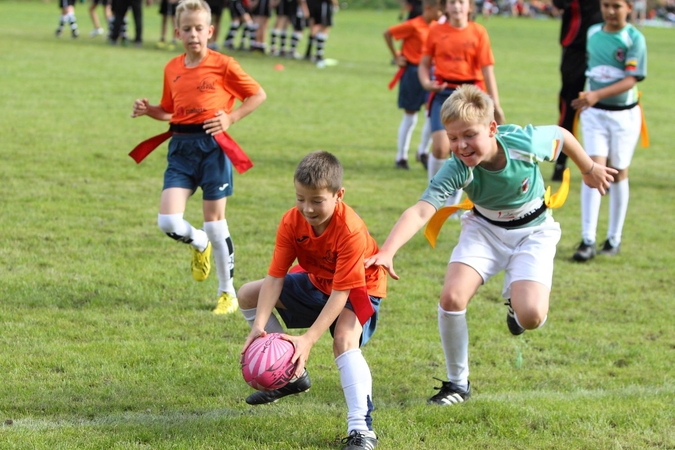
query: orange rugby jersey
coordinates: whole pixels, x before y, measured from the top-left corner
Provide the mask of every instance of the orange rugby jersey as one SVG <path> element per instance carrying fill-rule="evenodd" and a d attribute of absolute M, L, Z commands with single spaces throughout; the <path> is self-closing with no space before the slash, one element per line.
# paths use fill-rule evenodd
<path fill-rule="evenodd" d="M 394 39 L 399 40 L 403 39 L 403 43 L 401 53 L 410 64 L 418 65 L 421 59 L 424 46 L 431 26 L 437 22 L 427 23 L 421 15 L 397 25 L 394 25 L 388 29 Z"/>
<path fill-rule="evenodd" d="M 469 22 L 466 27 L 461 29 L 453 27 L 449 23 L 437 24 L 430 29 L 423 54 L 431 56 L 432 62 L 435 66 L 435 75 L 438 80 L 461 81 L 472 81 L 479 82 L 483 81 L 482 67 L 494 65 L 494 60 L 487 31 L 484 27 L 474 22 Z"/>
<path fill-rule="evenodd" d="M 230 57 L 215 51 L 209 50 L 207 54 L 197 67 L 187 69 L 184 64 L 185 54 L 176 57 L 169 61 L 165 67 L 163 92 L 160 106 L 167 112 L 172 113 L 171 123 L 180 124 L 198 124 L 214 117 L 216 112 L 220 110 L 230 113 L 234 106 L 236 98 L 241 101 L 257 93 L 260 89 L 260 85 L 241 68 L 237 61 Z"/>
<path fill-rule="evenodd" d="M 337 206 L 328 228 L 319 236 L 315 236 L 312 228 L 297 208 L 292 208 L 285 213 L 278 228 L 274 252 L 268 275 L 279 278 L 284 277 L 295 260 L 308 272 L 312 284 L 327 295 L 331 294 L 332 290 L 350 290 L 365 287 L 369 295 L 382 298 L 386 296 L 387 273 L 383 267 L 375 266 L 365 269 L 364 260 L 378 252 L 377 242 L 371 237 L 363 220 L 348 206 L 341 202 Z"/>

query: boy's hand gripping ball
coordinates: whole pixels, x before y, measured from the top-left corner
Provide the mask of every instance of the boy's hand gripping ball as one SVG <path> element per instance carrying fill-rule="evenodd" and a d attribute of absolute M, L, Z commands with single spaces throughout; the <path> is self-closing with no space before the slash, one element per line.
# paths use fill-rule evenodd
<path fill-rule="evenodd" d="M 281 333 L 270 333 L 253 341 L 246 350 L 242 358 L 241 367 L 244 380 L 252 387 L 258 390 L 272 390 L 284 387 L 292 378 L 295 371 L 295 364 L 291 363 L 294 352 L 293 344 L 281 338 Z"/>

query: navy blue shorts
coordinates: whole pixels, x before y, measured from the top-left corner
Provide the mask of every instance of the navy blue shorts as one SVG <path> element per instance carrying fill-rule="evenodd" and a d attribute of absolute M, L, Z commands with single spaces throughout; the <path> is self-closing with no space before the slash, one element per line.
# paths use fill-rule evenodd
<path fill-rule="evenodd" d="M 405 70 L 400 80 L 399 84 L 398 107 L 405 110 L 412 111 L 419 111 L 422 106 L 426 103 L 428 97 L 428 93 L 422 86 L 418 77 L 418 66 L 414 65 L 408 65 Z"/>
<path fill-rule="evenodd" d="M 441 121 L 441 117 L 440 117 L 442 105 L 449 96 L 454 92 L 455 88 L 449 88 L 437 93 L 436 93 L 431 103 L 430 118 L 431 131 L 434 132 L 445 129 Z"/>
<path fill-rule="evenodd" d="M 330 297 L 318 289 L 312 284 L 307 273 L 288 273 L 284 280 L 284 285 L 279 299 L 286 309 L 277 308 L 277 311 L 282 318 L 287 328 L 307 328 L 311 327 Z M 375 312 L 364 325 L 360 341 L 360 346 L 365 345 L 376 330 L 379 307 L 381 299 L 377 297 L 369 296 L 370 300 Z M 333 336 L 337 320 L 330 327 L 331 336 Z M 345 307 L 353 311 L 353 307 L 348 299 Z"/>
<path fill-rule="evenodd" d="M 233 176 L 231 163 L 219 145 L 211 135 L 202 133 L 196 134 L 174 134 L 170 140 L 167 158 L 168 166 L 164 174 L 164 182 L 163 189 L 174 188 L 182 188 L 189 189 L 194 193 L 199 186 L 203 189 L 203 200 L 217 200 L 233 195 Z"/>

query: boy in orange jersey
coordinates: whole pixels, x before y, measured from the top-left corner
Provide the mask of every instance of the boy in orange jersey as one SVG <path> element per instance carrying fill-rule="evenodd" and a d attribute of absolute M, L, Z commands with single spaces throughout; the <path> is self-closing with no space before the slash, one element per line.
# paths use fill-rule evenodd
<path fill-rule="evenodd" d="M 219 281 L 218 304 L 213 313 L 228 314 L 237 310 L 236 294 L 233 283 L 234 249 L 225 217 L 226 198 L 233 193 L 232 165 L 237 167 L 243 152 L 225 133 L 230 126 L 253 112 L 267 97 L 259 84 L 246 73 L 234 59 L 206 48 L 213 31 L 209 6 L 202 0 L 182 0 L 176 10 L 176 34 L 181 40 L 187 52 L 169 61 L 165 68 L 162 99 L 159 105 L 150 105 L 147 98 L 134 101 L 132 117 L 147 115 L 157 120 L 170 121 L 170 130 L 174 133 L 169 144 L 168 166 L 165 172 L 157 225 L 170 237 L 189 245 L 193 253 L 192 274 L 195 281 L 204 281 L 210 272 L 210 256 L 213 251 Z M 199 186 L 203 189 L 204 230 L 198 230 L 183 219 L 187 200 Z M 233 108 L 236 100 L 243 102 L 239 107 Z"/>
<path fill-rule="evenodd" d="M 424 0 L 424 9 L 422 14 L 401 24 L 393 26 L 386 30 L 384 34 L 385 41 L 396 62 L 400 69 L 397 75 L 400 79 L 398 102 L 398 107 L 404 110 L 404 115 L 398 131 L 398 141 L 396 161 L 396 168 L 409 170 L 408 155 L 411 137 L 417 121 L 417 113 L 427 100 L 427 92 L 419 82 L 418 71 L 418 65 L 422 56 L 422 51 L 430 28 L 441 15 L 441 8 L 445 5 L 445 0 Z M 428 155 L 424 152 L 425 148 L 420 148 L 417 157 L 426 168 L 426 159 Z M 394 45 L 393 39 L 403 40 L 401 51 L 397 51 Z"/>
<path fill-rule="evenodd" d="M 422 86 L 431 92 L 430 111 L 432 138 L 432 153 L 429 157 L 429 179 L 433 178 L 450 154 L 450 143 L 440 119 L 441 106 L 457 87 L 463 84 L 474 84 L 485 90 L 493 99 L 495 110 L 495 119 L 498 124 L 504 124 L 504 115 L 499 103 L 497 85 L 493 69 L 494 60 L 487 32 L 483 26 L 469 20 L 472 13 L 472 0 L 447 0 L 446 12 L 448 19 L 446 23 L 439 24 L 430 30 L 419 66 L 419 76 Z M 453 197 L 448 198 L 448 204 L 458 203 L 462 193 L 461 189 Z M 430 66 L 434 65 L 434 81 L 430 77 Z"/>
<path fill-rule="evenodd" d="M 293 361 L 296 365 L 295 380 L 277 390 L 255 392 L 246 399 L 247 403 L 256 405 L 273 402 L 285 396 L 306 391 L 312 386 L 305 366 L 312 348 L 327 329 L 333 336 L 333 351 L 348 409 L 348 435 L 345 449 L 373 449 L 378 443 L 372 428 L 372 379 L 369 367 L 360 350 L 375 331 L 380 301 L 386 294 L 387 274 L 381 266 L 365 269 L 364 260 L 378 252 L 378 247 L 361 218 L 343 202 L 345 189 L 342 185 L 343 168 L 335 156 L 327 152 L 318 151 L 309 154 L 299 163 L 294 176 L 296 206 L 285 213 L 278 228 L 273 256 L 267 275 L 264 279 L 246 284 L 239 289 L 239 305 L 251 329 L 243 348 L 242 353 L 254 339 L 272 332 L 284 332 L 273 311 L 275 307 L 288 328 L 308 328 L 307 332 L 299 336 L 284 335 L 295 347 Z M 296 258 L 299 265 L 289 271 Z"/>

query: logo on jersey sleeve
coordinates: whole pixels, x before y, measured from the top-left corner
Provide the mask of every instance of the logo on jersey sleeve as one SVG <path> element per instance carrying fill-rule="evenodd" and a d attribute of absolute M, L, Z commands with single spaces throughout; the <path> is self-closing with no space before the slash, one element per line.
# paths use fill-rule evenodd
<path fill-rule="evenodd" d="M 637 69 L 638 63 L 637 59 L 631 59 L 626 62 L 625 69 L 627 71 L 636 71 Z"/>

